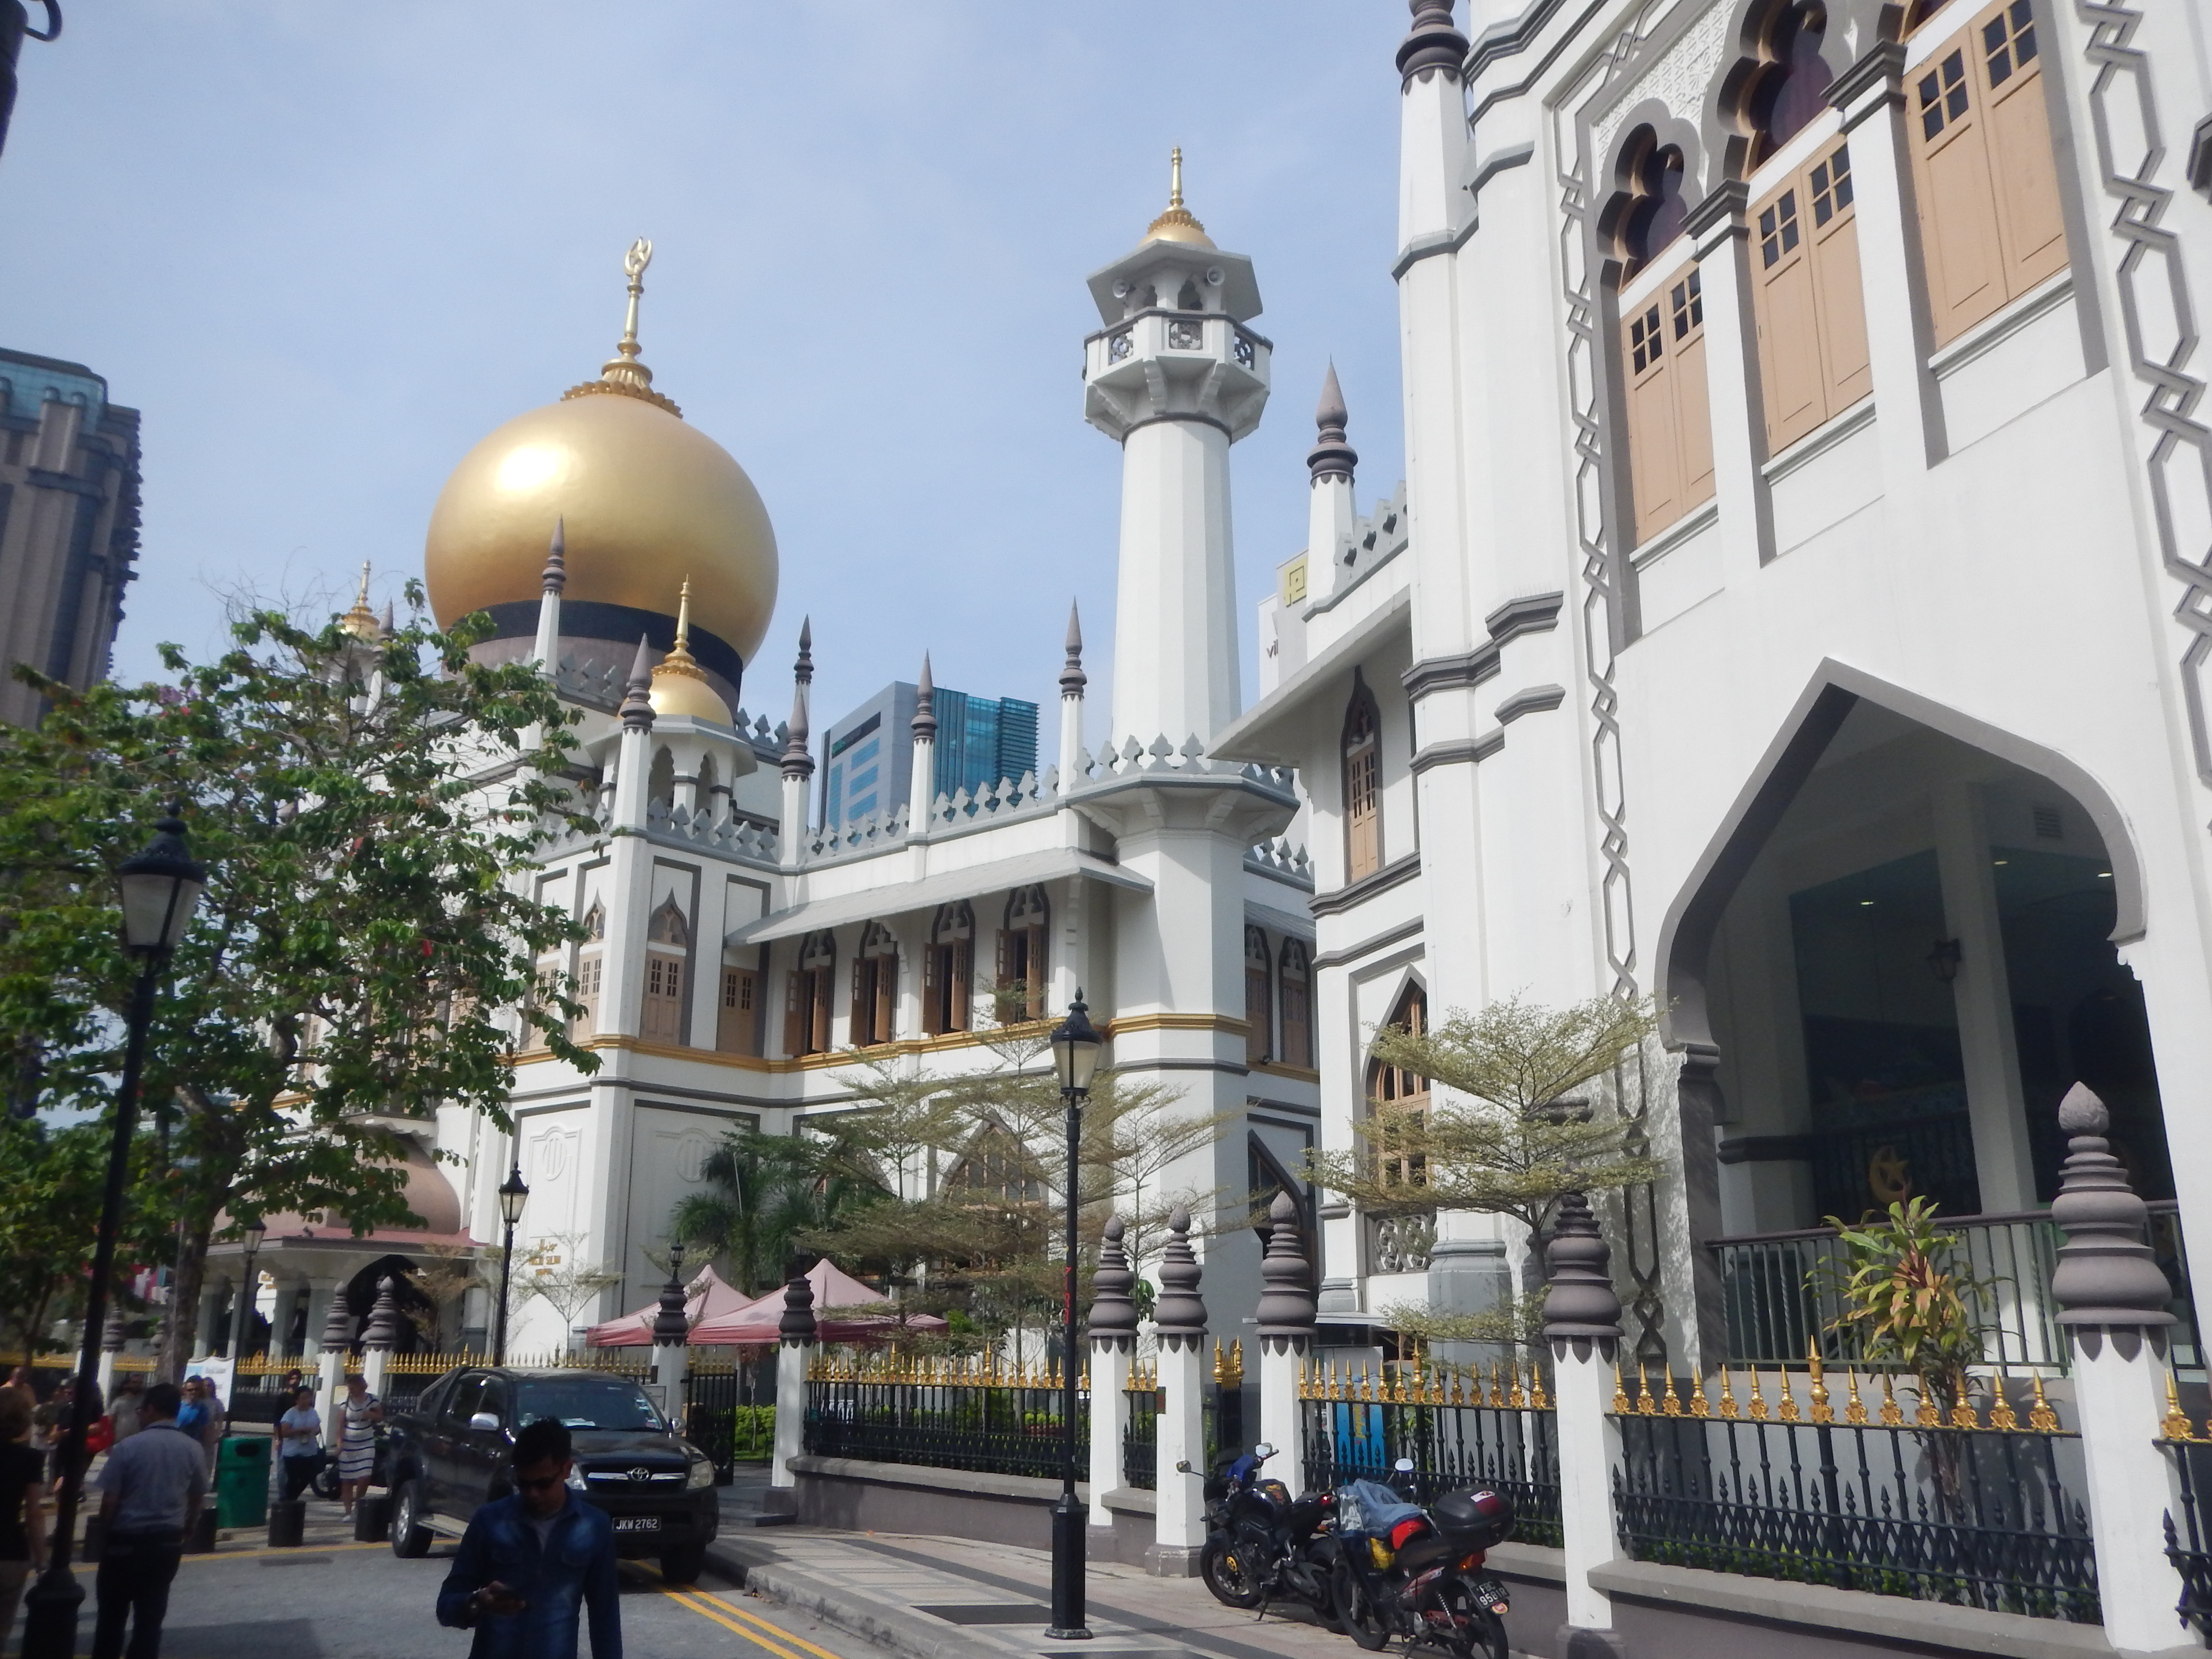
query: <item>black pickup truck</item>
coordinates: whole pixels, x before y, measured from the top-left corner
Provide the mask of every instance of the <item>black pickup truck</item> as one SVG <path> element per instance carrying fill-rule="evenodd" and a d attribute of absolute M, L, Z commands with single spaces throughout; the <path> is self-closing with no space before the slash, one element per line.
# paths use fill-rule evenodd
<path fill-rule="evenodd" d="M 703 1453 L 678 1435 L 637 1382 L 619 1376 L 582 1370 L 464 1367 L 449 1371 L 424 1390 L 414 1410 L 387 1417 L 392 1547 L 399 1557 L 422 1556 L 436 1534 L 459 1538 L 478 1506 L 510 1492 L 514 1431 L 534 1419 L 556 1418 L 570 1427 L 575 1452 L 569 1486 L 611 1516 L 617 1548 L 624 1557 L 657 1557 L 667 1578 L 686 1583 L 696 1578 L 720 1520 L 713 1466 Z"/>

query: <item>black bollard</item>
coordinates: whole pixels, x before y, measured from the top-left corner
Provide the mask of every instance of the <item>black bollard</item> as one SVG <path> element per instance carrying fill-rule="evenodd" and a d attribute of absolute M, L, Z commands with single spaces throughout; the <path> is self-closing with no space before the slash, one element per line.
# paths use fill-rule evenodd
<path fill-rule="evenodd" d="M 388 1536 L 390 1497 L 386 1494 L 365 1495 L 356 1501 L 355 1513 L 355 1540 L 360 1542 L 383 1542 Z"/>
<path fill-rule="evenodd" d="M 213 1553 L 217 1547 L 218 1516 L 217 1510 L 210 1499 L 202 1510 L 192 1529 L 187 1547 L 191 1553 Z"/>
<path fill-rule="evenodd" d="M 271 1548 L 300 1547 L 303 1541 L 306 1506 L 304 1499 L 296 1499 L 274 1501 L 270 1506 L 268 1525 L 268 1544 Z"/>

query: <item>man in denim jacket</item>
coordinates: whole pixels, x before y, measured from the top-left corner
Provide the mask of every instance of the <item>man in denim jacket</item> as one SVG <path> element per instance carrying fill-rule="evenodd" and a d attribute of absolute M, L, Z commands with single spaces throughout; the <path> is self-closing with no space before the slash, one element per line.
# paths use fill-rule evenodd
<path fill-rule="evenodd" d="M 566 1484 L 573 1462 L 569 1431 L 558 1421 L 540 1419 L 525 1425 L 517 1437 L 514 1456 L 514 1493 L 481 1507 L 471 1520 L 437 1602 L 440 1623 L 477 1632 L 470 1659 L 576 1659 L 581 1606 L 589 1603 L 593 1659 L 622 1659 L 617 1562 L 611 1523 L 605 1512 L 573 1495 Z"/>

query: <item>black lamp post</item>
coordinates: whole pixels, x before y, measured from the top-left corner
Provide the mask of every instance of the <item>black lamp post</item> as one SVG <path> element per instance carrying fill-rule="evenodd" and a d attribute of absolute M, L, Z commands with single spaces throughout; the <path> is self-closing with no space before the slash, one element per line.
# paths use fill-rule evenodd
<path fill-rule="evenodd" d="M 27 1596 L 22 1659 L 73 1659 L 78 1611 L 85 1594 L 70 1569 L 74 1528 L 82 1492 L 87 1437 L 94 1412 L 99 1347 L 106 1313 L 146 1043 L 161 972 L 189 922 L 205 884 L 205 867 L 190 858 L 182 822 L 172 814 L 159 821 L 153 841 L 118 868 L 125 944 L 141 963 L 129 1011 L 125 1060 L 115 1109 L 103 1203 L 88 1291 L 75 1399 L 61 1456 L 63 1480 L 49 1565 Z"/>
<path fill-rule="evenodd" d="M 63 24 L 58 0 L 42 0 L 46 26 L 43 32 L 30 28 L 27 7 L 21 0 L 0 0 L 0 146 L 3 148 L 17 89 L 17 64 L 21 44 L 26 38 L 47 42 L 58 38 Z"/>
<path fill-rule="evenodd" d="M 1052 1624 L 1044 1635 L 1057 1639 L 1088 1639 L 1091 1634 L 1085 1624 L 1085 1566 L 1087 1515 L 1075 1492 L 1078 1451 L 1077 1430 L 1079 1362 L 1077 1349 L 1078 1216 L 1081 1110 L 1091 1088 L 1103 1039 L 1089 1021 L 1079 988 L 1065 1021 L 1052 1033 L 1051 1044 L 1065 1109 L 1066 1145 L 1064 1247 L 1064 1384 L 1062 1436 L 1063 1494 L 1053 1511 Z"/>
<path fill-rule="evenodd" d="M 255 1261 L 267 1231 L 265 1223 L 258 1218 L 246 1224 L 244 1230 L 244 1261 L 231 1354 L 234 1389 L 236 1385 L 236 1367 L 246 1358 L 246 1346 L 248 1327 L 258 1297 L 258 1284 L 255 1274 Z"/>
<path fill-rule="evenodd" d="M 494 1364 L 501 1365 L 505 1363 L 514 1236 L 530 1193 L 521 1176 L 518 1159 L 512 1167 L 510 1176 L 497 1189 L 504 1230 L 499 1304 L 496 1310 Z"/>

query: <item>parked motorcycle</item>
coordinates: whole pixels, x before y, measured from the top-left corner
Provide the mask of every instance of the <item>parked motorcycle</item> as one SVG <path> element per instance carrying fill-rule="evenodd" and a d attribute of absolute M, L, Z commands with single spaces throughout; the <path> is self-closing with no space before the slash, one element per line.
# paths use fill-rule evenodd
<path fill-rule="evenodd" d="M 1455 1659 L 1507 1659 L 1507 1639 L 1503 1620 L 1510 1601 L 1504 1583 L 1483 1570 L 1486 1550 L 1510 1536 L 1515 1519 L 1511 1504 L 1502 1494 L 1486 1490 L 1445 1496 L 1426 1511 L 1378 1482 L 1356 1480 L 1339 1492 L 1335 1506 L 1338 1538 L 1331 1587 L 1337 1621 L 1364 1650 L 1378 1650 L 1395 1637 L 1443 1648 Z"/>
<path fill-rule="evenodd" d="M 1304 1601 L 1332 1629 L 1335 1625 L 1331 1579 L 1336 1542 L 1329 1522 L 1334 1506 L 1334 1492 L 1309 1493 L 1294 1498 L 1284 1483 L 1264 1476 L 1264 1464 L 1277 1453 L 1273 1445 L 1261 1441 L 1248 1454 L 1222 1453 L 1204 1484 L 1207 1534 L 1200 1561 L 1200 1575 L 1210 1592 L 1227 1607 L 1263 1609 L 1270 1597 Z M 1188 1464 L 1180 1464 L 1182 1473 L 1194 1474 Z"/>

